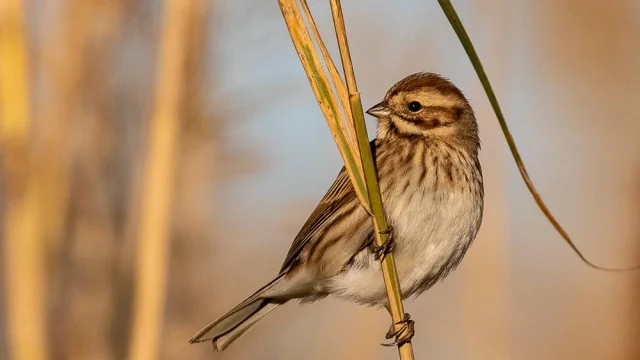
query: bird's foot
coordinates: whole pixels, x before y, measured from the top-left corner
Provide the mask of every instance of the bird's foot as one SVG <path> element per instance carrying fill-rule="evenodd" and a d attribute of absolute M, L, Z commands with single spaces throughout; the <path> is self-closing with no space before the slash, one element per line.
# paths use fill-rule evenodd
<path fill-rule="evenodd" d="M 386 231 L 379 233 L 388 235 L 386 241 L 382 245 L 378 246 L 374 245 L 371 250 L 376 260 L 380 261 L 384 260 L 384 258 L 388 253 L 392 252 L 395 246 L 395 242 L 393 238 L 393 230 L 390 226 Z"/>
<path fill-rule="evenodd" d="M 415 334 L 415 330 L 414 326 L 415 322 L 411 319 L 409 314 L 405 312 L 403 319 L 391 325 L 389 330 L 385 336 L 386 339 L 391 339 L 395 337 L 395 341 L 392 343 L 385 343 L 380 345 L 388 347 L 395 346 L 400 346 L 411 341 L 411 340 Z M 395 326 L 400 324 L 400 328 L 396 330 Z"/>

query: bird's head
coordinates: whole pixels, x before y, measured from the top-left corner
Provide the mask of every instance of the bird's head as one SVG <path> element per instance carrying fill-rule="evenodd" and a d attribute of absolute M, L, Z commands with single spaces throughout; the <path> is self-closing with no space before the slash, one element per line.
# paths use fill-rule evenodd
<path fill-rule="evenodd" d="M 378 138 L 384 138 L 388 136 L 412 137 L 420 136 L 445 140 L 471 140 L 478 143 L 478 128 L 473 111 L 469 103 L 460 90 L 448 80 L 439 75 L 431 73 L 419 73 L 408 76 L 397 83 L 386 93 L 383 101 L 367 110 L 368 114 L 379 119 Z"/>

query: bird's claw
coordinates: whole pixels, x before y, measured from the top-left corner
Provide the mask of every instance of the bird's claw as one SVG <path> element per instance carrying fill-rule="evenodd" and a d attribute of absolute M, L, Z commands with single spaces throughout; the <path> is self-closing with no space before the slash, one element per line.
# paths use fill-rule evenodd
<path fill-rule="evenodd" d="M 379 233 L 388 235 L 387 239 L 382 245 L 378 246 L 373 246 L 371 250 L 374 255 L 374 258 L 379 261 L 382 261 L 387 254 L 392 252 L 395 246 L 395 242 L 393 238 L 393 231 L 391 227 L 388 227 L 388 230 Z"/>
<path fill-rule="evenodd" d="M 388 347 L 396 346 L 400 346 L 411 341 L 411 340 L 415 334 L 415 330 L 414 326 L 415 322 L 411 319 L 409 314 L 405 312 L 403 319 L 391 325 L 390 329 L 385 336 L 386 339 L 390 339 L 395 337 L 395 341 L 392 343 L 383 343 L 380 345 Z M 395 325 L 402 325 L 399 329 L 395 330 Z"/>

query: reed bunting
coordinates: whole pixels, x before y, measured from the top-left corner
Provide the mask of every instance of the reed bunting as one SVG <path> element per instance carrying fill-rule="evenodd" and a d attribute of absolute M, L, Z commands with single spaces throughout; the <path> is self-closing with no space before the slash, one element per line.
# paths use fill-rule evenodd
<path fill-rule="evenodd" d="M 369 109 L 367 113 L 379 119 L 376 138 L 371 142 L 387 221 L 393 230 L 393 250 L 403 298 L 419 295 L 444 277 L 458 265 L 477 233 L 481 223 L 483 208 L 483 181 L 478 155 L 480 144 L 476 119 L 470 104 L 459 89 L 444 77 L 431 73 L 416 73 L 398 82 L 386 94 L 383 101 Z M 278 275 L 230 311 L 195 334 L 190 343 L 212 340 L 215 350 L 222 351 L 275 308 L 293 299 L 309 302 L 331 295 L 365 305 L 387 307 L 387 300 L 379 258 L 392 247 L 375 248 L 371 219 L 360 203 L 344 167 L 334 182 L 295 238 Z M 401 343 L 413 335 L 413 322 L 406 318 L 407 331 L 402 339 L 391 329 L 386 338 L 395 336 Z"/>

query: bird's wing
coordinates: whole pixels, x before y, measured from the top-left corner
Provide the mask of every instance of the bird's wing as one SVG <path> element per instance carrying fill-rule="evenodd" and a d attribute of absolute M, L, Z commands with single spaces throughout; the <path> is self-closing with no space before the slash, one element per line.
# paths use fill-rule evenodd
<path fill-rule="evenodd" d="M 347 172 L 345 168 L 343 167 L 336 179 L 308 219 L 294 240 L 282 267 L 281 271 L 286 270 L 296 261 L 302 250 L 312 239 L 314 234 L 326 224 L 341 207 L 350 202 L 355 201 L 359 201 L 356 194 Z"/>

